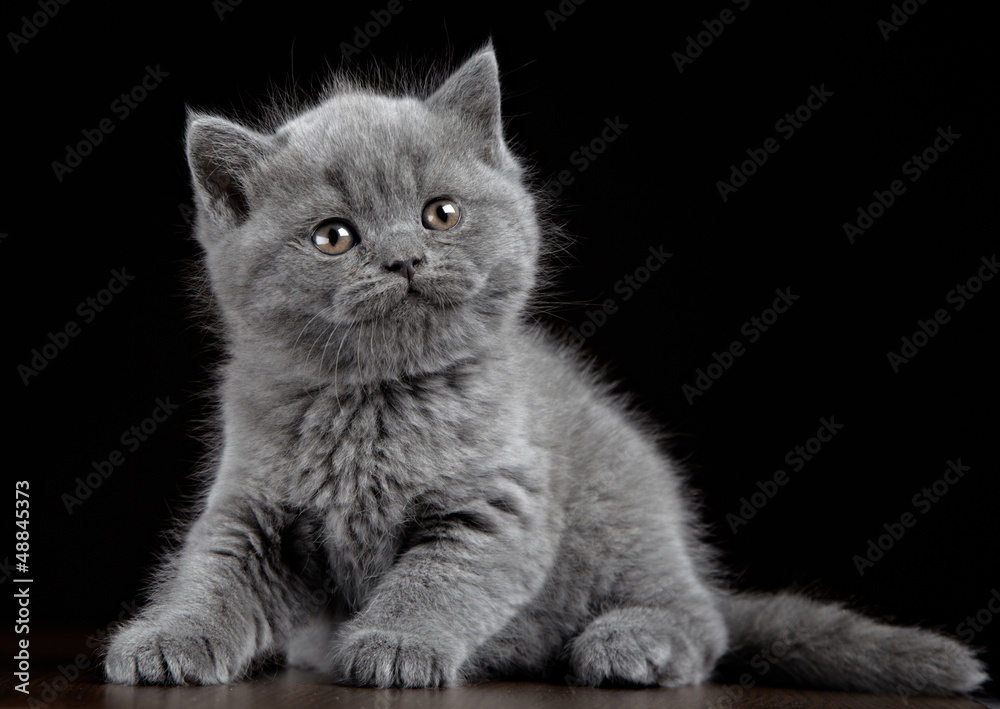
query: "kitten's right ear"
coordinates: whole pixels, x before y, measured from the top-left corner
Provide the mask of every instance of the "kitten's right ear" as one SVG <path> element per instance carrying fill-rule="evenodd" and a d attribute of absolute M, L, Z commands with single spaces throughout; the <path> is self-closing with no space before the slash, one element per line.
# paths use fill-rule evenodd
<path fill-rule="evenodd" d="M 504 140 L 501 116 L 501 94 L 498 64 L 491 42 L 469 59 L 444 82 L 427 100 L 427 105 L 433 110 L 450 113 L 459 117 L 479 141 L 484 158 L 487 162 L 503 166 L 509 164 L 509 154 Z"/>
<path fill-rule="evenodd" d="M 227 120 L 212 116 L 189 113 L 186 142 L 188 161 L 199 200 L 212 214 L 226 222 L 237 224 L 245 220 L 250 212 L 254 171 L 268 152 L 270 141 L 268 137 L 244 128 Z"/>

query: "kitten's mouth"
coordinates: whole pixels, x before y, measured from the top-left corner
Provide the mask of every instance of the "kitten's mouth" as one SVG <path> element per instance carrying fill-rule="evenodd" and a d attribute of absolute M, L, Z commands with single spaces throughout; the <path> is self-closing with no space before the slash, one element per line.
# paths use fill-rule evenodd
<path fill-rule="evenodd" d="M 415 304 L 427 302 L 427 297 L 417 288 L 411 285 L 410 285 L 408 289 L 404 294 L 401 300 L 401 304 Z"/>
<path fill-rule="evenodd" d="M 457 303 L 453 300 L 442 296 L 433 290 L 429 292 L 424 291 L 419 288 L 411 286 L 402 296 L 398 303 L 399 306 L 405 309 L 415 308 L 428 309 L 432 309 L 436 311 L 444 311 L 452 309 Z"/>

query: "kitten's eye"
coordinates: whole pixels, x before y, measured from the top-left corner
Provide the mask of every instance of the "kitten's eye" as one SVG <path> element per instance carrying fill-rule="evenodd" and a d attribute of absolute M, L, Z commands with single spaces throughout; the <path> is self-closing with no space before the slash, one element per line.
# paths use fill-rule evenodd
<path fill-rule="evenodd" d="M 337 219 L 330 219 L 322 222 L 313 229 L 311 236 L 312 243 L 322 252 L 329 255 L 339 255 L 345 253 L 358 243 L 358 237 L 353 227 L 343 220 Z"/>
<path fill-rule="evenodd" d="M 461 218 L 461 209 L 456 201 L 446 198 L 440 198 L 431 201 L 424 208 L 422 216 L 422 223 L 425 228 L 436 230 L 449 230 L 458 224 Z"/>

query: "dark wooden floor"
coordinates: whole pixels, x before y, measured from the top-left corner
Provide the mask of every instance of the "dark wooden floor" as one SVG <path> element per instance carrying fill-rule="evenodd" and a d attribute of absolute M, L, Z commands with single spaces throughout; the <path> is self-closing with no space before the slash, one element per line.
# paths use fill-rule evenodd
<path fill-rule="evenodd" d="M 126 707 L 186 709 L 192 707 L 251 709 L 258 707 L 336 707 L 340 709 L 467 709 L 566 707 L 585 709 L 645 709 L 737 709 L 785 707 L 855 709 L 982 709 L 982 705 L 969 699 L 885 696 L 762 688 L 744 688 L 714 685 L 676 689 L 594 689 L 530 683 L 490 683 L 443 690 L 380 690 L 334 686 L 321 675 L 288 669 L 232 685 L 208 687 L 129 687 L 104 684 L 92 669 L 83 670 L 72 682 L 66 678 L 68 666 L 63 665 L 64 673 L 49 669 L 31 671 L 30 698 L 14 690 L 14 680 L 8 672 L 0 680 L 0 707 Z"/>
<path fill-rule="evenodd" d="M 321 707 L 341 709 L 532 709 L 544 707 L 582 709 L 746 709 L 781 708 L 838 709 L 982 709 L 982 705 L 972 699 L 886 696 L 719 685 L 714 684 L 676 689 L 595 689 L 536 683 L 488 683 L 441 690 L 381 690 L 337 686 L 321 674 L 287 669 L 267 671 L 249 680 L 230 685 L 207 687 L 130 687 L 105 684 L 98 672 L 93 642 L 87 644 L 87 632 L 35 633 L 31 642 L 30 695 L 18 692 L 8 649 L 16 647 L 15 637 L 0 635 L 4 669 L 0 677 L 0 707 L 120 707 L 184 709 L 202 707 L 244 709 L 290 707 Z"/>

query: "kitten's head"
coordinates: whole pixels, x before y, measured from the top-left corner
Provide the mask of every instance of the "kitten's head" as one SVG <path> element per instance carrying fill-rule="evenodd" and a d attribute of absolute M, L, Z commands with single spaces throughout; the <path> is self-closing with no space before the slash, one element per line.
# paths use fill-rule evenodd
<path fill-rule="evenodd" d="M 187 147 L 197 198 L 197 236 L 204 249 L 209 275 L 235 356 L 287 352 L 288 366 L 369 381 L 436 370 L 487 349 L 516 323 L 535 281 L 540 236 L 533 199 L 503 138 L 497 63 L 491 47 L 475 55 L 427 97 L 392 97 L 361 89 L 340 90 L 315 107 L 270 130 L 253 130 L 220 118 L 193 113 L 188 126 Z"/>

